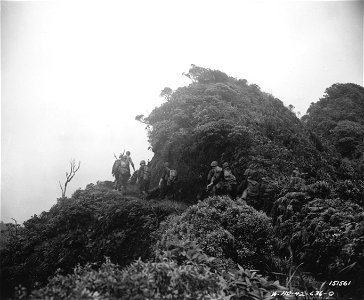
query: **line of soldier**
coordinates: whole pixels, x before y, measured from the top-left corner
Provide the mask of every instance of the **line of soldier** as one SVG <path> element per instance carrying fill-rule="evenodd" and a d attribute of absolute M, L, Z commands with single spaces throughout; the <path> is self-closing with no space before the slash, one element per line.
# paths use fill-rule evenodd
<path fill-rule="evenodd" d="M 206 189 L 210 195 L 229 195 L 232 199 L 236 199 L 237 193 L 237 182 L 236 178 L 233 174 L 229 164 L 227 162 L 223 163 L 222 168 L 218 166 L 218 162 L 214 160 L 211 164 L 211 168 L 207 176 L 207 185 Z"/>
<path fill-rule="evenodd" d="M 166 161 L 163 166 L 163 172 L 158 185 L 155 189 L 149 190 L 151 178 L 150 166 L 142 159 L 139 170 L 135 173 L 135 167 L 130 155 L 130 151 L 126 151 L 125 155 L 121 154 L 115 162 L 113 166 L 112 173 L 115 178 L 115 189 L 120 190 L 125 196 L 130 175 L 130 164 L 134 171 L 141 197 L 146 198 L 157 198 L 161 199 L 175 197 L 177 189 L 177 171 L 171 168 Z M 231 199 L 236 199 L 238 195 L 244 200 L 248 198 L 253 198 L 258 196 L 260 187 L 256 176 L 257 172 L 248 168 L 244 174 L 244 180 L 238 185 L 237 179 L 233 173 L 229 163 L 225 162 L 219 168 L 218 161 L 213 161 L 207 176 L 207 182 L 206 191 L 208 195 L 229 195 Z"/>
<path fill-rule="evenodd" d="M 239 185 L 235 176 L 234 176 L 228 163 L 227 162 L 223 163 L 222 168 L 219 167 L 217 162 L 213 161 L 207 177 L 207 186 L 206 188 L 210 195 L 229 195 L 231 199 L 235 199 L 238 197 L 257 209 L 266 211 L 270 211 L 273 205 L 272 196 L 277 190 L 274 181 L 264 169 L 260 168 L 247 168 L 243 175 L 243 179 Z M 301 173 L 297 167 L 293 171 L 286 188 L 290 191 L 295 191 L 299 190 L 304 186 L 307 173 Z"/>
<path fill-rule="evenodd" d="M 177 179 L 177 171 L 170 168 L 168 162 L 165 161 L 162 175 L 157 188 L 149 191 L 149 187 L 151 179 L 151 173 L 149 164 L 149 160 L 147 165 L 144 159 L 141 161 L 139 170 L 136 173 L 134 164 L 132 160 L 130 151 L 128 151 L 124 154 L 120 154 L 118 158 L 115 161 L 112 168 L 112 174 L 115 178 L 115 189 L 119 191 L 124 195 L 126 195 L 127 189 L 127 185 L 131 174 L 130 169 L 131 165 L 136 176 L 136 181 L 142 198 L 158 198 L 162 199 L 166 197 L 174 194 L 175 186 Z"/>
<path fill-rule="evenodd" d="M 247 202 L 248 204 L 260 209 L 270 205 L 269 198 L 270 194 L 273 190 L 269 179 L 265 171 L 262 169 L 247 168 L 243 175 L 242 181 L 238 183 L 237 179 L 233 173 L 228 162 L 223 163 L 222 167 L 219 167 L 217 161 L 213 161 L 211 164 L 211 168 L 207 177 L 207 185 L 206 189 L 209 195 L 229 195 L 232 200 L 239 198 Z"/>

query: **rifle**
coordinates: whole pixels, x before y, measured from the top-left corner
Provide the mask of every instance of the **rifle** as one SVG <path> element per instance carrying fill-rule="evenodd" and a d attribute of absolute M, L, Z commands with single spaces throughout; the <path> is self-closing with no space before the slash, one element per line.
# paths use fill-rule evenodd
<path fill-rule="evenodd" d="M 125 152 L 125 150 L 124 148 L 122 155 L 124 156 Z M 114 155 L 115 159 L 118 159 L 116 155 L 115 156 L 115 152 Z"/>

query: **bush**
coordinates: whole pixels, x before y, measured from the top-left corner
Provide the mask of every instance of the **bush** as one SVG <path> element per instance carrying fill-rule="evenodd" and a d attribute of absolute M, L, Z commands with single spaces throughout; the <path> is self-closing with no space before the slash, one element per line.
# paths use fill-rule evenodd
<path fill-rule="evenodd" d="M 175 248 L 160 255 L 157 262 L 144 262 L 139 260 L 122 270 L 108 259 L 97 269 L 92 263 L 82 267 L 78 266 L 74 269 L 74 273 L 65 276 L 57 275 L 51 279 L 46 287 L 36 290 L 31 293 L 30 299 L 126 299 L 203 299 L 272 299 L 270 292 L 284 289 L 276 282 L 270 282 L 265 278 L 258 274 L 242 268 L 231 272 L 213 272 L 205 263 L 214 259 L 205 254 L 193 243 L 184 243 Z M 185 256 L 184 264 L 178 264 L 173 258 L 177 256 Z M 25 291 L 20 289 L 17 294 L 17 299 L 23 299 L 27 296 Z"/>
<path fill-rule="evenodd" d="M 307 186 L 306 187 L 302 189 L 312 197 L 326 198 L 330 197 L 330 196 L 332 192 L 332 186 L 330 186 L 330 184 L 325 181 L 319 181 Z"/>
<path fill-rule="evenodd" d="M 159 245 L 159 249 L 165 249 L 170 242 L 182 240 L 190 240 L 195 241 L 207 254 L 218 258 L 223 265 L 228 266 L 235 266 L 239 264 L 244 267 L 249 268 L 261 268 L 266 258 L 272 255 L 272 238 L 273 230 L 270 219 L 263 213 L 258 211 L 241 201 L 234 201 L 227 197 L 216 197 L 212 197 L 200 202 L 196 205 L 189 207 L 181 216 L 171 217 L 159 228 L 156 239 L 161 241 Z"/>
<path fill-rule="evenodd" d="M 340 181 L 336 182 L 335 187 L 335 191 L 340 198 L 345 200 L 349 200 L 355 203 L 356 203 L 362 207 L 364 206 L 364 181 L 362 180 L 343 180 L 345 181 Z"/>
<path fill-rule="evenodd" d="M 120 193 L 109 189 L 105 184 L 100 183 L 96 185 L 88 185 L 86 190 L 79 190 L 70 198 L 63 198 L 47 212 L 43 212 L 40 216 L 34 216 L 17 229 L 17 236 L 12 239 L 0 253 L 1 270 L 2 296 L 8 296 L 15 285 L 22 284 L 29 288 L 37 282 L 43 284 L 57 269 L 61 269 L 61 274 L 69 273 L 78 263 L 83 264 L 87 262 L 103 262 L 106 255 L 123 267 L 138 258 L 147 259 L 152 256 L 151 243 L 151 234 L 159 227 L 159 223 L 165 219 L 169 214 L 179 213 L 184 210 L 184 206 L 170 201 L 156 202 L 147 202 L 139 199 L 123 197 Z"/>
<path fill-rule="evenodd" d="M 324 281 L 337 280 L 351 281 L 351 288 L 340 292 L 363 296 L 362 286 L 364 270 L 364 255 L 363 251 L 364 243 L 363 231 L 364 213 L 361 207 L 349 201 L 345 201 L 338 198 L 330 199 L 311 198 L 305 193 L 290 193 L 276 201 L 275 218 L 275 226 L 276 234 L 286 248 L 291 250 L 293 257 L 293 263 L 297 265 L 302 264 L 302 269 L 314 275 L 316 279 Z M 320 187 L 317 192 L 323 195 Z M 320 182 L 317 186 L 323 186 Z"/>

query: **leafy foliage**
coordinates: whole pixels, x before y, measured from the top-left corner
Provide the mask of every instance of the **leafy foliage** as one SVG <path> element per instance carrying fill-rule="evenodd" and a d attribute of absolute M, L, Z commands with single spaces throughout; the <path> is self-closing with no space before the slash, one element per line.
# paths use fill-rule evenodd
<path fill-rule="evenodd" d="M 312 103 L 303 119 L 309 128 L 317 135 L 325 141 L 327 145 L 334 145 L 342 156 L 352 161 L 352 165 L 356 171 L 355 177 L 361 176 L 363 180 L 364 168 L 364 121 L 363 117 L 364 111 L 364 88 L 358 85 L 351 83 L 345 84 L 335 84 L 328 88 L 324 96 L 316 103 Z"/>
<path fill-rule="evenodd" d="M 160 234 L 157 238 L 160 242 L 159 248 L 164 249 L 173 241 L 195 241 L 207 254 L 220 259 L 220 265 L 233 267 L 238 264 L 248 268 L 261 268 L 264 262 L 269 256 L 273 255 L 272 239 L 273 229 L 270 220 L 264 213 L 260 212 L 240 201 L 235 202 L 228 197 L 211 197 L 190 207 L 181 215 L 168 218 L 159 229 Z"/>
<path fill-rule="evenodd" d="M 211 161 L 228 162 L 241 183 L 245 169 L 253 169 L 260 175 L 255 179 L 259 185 L 259 196 L 247 203 L 257 209 L 262 209 L 273 218 L 275 225 L 276 242 L 281 249 L 279 260 L 300 268 L 304 272 L 310 272 L 316 279 L 325 280 L 339 271 L 354 278 L 363 269 L 359 263 L 362 256 L 359 250 L 353 250 L 348 257 L 345 248 L 358 249 L 361 244 L 361 218 L 357 215 L 352 219 L 349 210 L 361 213 L 364 199 L 364 126 L 364 88 L 354 84 L 335 84 L 326 90 L 324 97 L 310 107 L 302 121 L 278 99 L 264 92 L 256 85 L 247 83 L 246 79 L 236 79 L 218 71 L 192 65 L 186 76 L 192 80 L 191 85 L 173 91 L 169 89 L 167 102 L 154 110 L 146 119 L 150 125 L 148 133 L 150 143 L 155 154 L 152 163 L 154 173 L 158 174 L 162 162 L 167 160 L 178 169 L 185 198 L 190 201 L 197 198 L 205 184 L 206 177 Z M 234 261 L 237 255 L 229 253 L 224 249 L 234 249 L 236 240 L 221 228 L 219 221 L 210 220 L 210 212 L 208 208 L 196 220 L 186 215 L 168 219 L 167 233 L 178 238 L 190 238 L 198 241 L 206 252 L 222 259 Z M 334 208 L 339 224 L 334 224 L 325 219 L 321 220 L 322 214 Z M 310 222 L 326 224 L 322 233 L 308 234 L 306 228 L 311 228 Z M 343 225 L 351 223 L 351 231 L 356 228 L 351 247 Z M 211 234 L 211 238 L 199 232 L 200 228 Z M 317 210 L 317 216 L 313 217 L 312 207 Z M 207 249 L 208 242 L 211 246 L 211 254 Z M 294 176 L 294 170 L 298 170 L 300 175 Z"/>
<path fill-rule="evenodd" d="M 289 108 L 285 107 L 281 101 L 271 95 L 261 91 L 257 85 L 248 85 L 246 80 L 238 80 L 216 70 L 212 70 L 192 65 L 186 76 L 192 80 L 192 84 L 186 87 L 182 87 L 173 92 L 169 88 L 162 91 L 168 91 L 167 102 L 154 109 L 149 116 L 145 119 L 150 126 L 148 131 L 150 144 L 155 154 L 151 164 L 154 174 L 160 173 L 162 161 L 169 161 L 179 172 L 181 184 L 186 199 L 192 200 L 200 191 L 201 187 L 205 185 L 205 180 L 211 161 L 229 162 L 239 180 L 243 180 L 243 173 L 246 168 L 262 169 L 268 174 L 268 180 L 273 181 L 282 176 L 289 176 L 294 168 L 298 168 L 313 180 L 336 180 L 338 173 L 334 166 L 339 158 L 331 153 L 325 153 L 319 139 L 313 134 L 310 135 L 301 122 Z M 157 184 L 156 179 L 152 184 Z"/>
<path fill-rule="evenodd" d="M 73 273 L 65 276 L 59 275 L 52 278 L 46 287 L 32 292 L 30 299 L 136 299 L 246 299 L 273 299 L 270 295 L 271 291 L 282 290 L 278 282 L 270 282 L 259 274 L 241 268 L 231 272 L 224 271 L 219 273 L 212 270 L 205 264 L 214 259 L 205 254 L 193 243 L 184 243 L 170 251 L 165 252 L 159 256 L 157 262 L 144 262 L 139 260 L 122 270 L 108 259 L 97 270 L 91 263 L 83 267 L 77 266 Z M 180 256 L 186 257 L 183 264 L 178 264 L 173 257 Z M 17 299 L 21 299 L 27 294 L 19 289 Z"/>
<path fill-rule="evenodd" d="M 32 291 L 33 299 L 263 299 L 270 299 L 269 291 L 281 289 L 277 282 L 272 283 L 248 268 L 259 268 L 263 274 L 284 280 L 287 287 L 320 289 L 321 281 L 334 280 L 352 280 L 351 290 L 340 288 L 336 291 L 341 295 L 361 297 L 364 293 L 362 286 L 364 270 L 364 211 L 364 88 L 354 84 L 334 84 L 318 102 L 312 105 L 300 121 L 293 112 L 293 106 L 285 107 L 281 101 L 245 80 L 231 77 L 222 72 L 193 65 L 184 75 L 191 79 L 191 85 L 174 90 L 166 86 L 160 94 L 166 101 L 148 116 L 140 115 L 135 119 L 147 125 L 149 141 L 155 155 L 150 164 L 152 171 L 152 186 L 158 183 L 165 161 L 169 161 L 171 167 L 179 171 L 179 188 L 183 191 L 185 203 L 195 204 L 186 209 L 186 204 L 167 201 L 147 202 L 131 196 L 127 198 L 113 190 L 113 182 L 100 182 L 88 185 L 85 190 L 77 190 L 70 199 L 63 198 L 49 211 L 33 217 L 22 225 L 5 224 L 7 235 L 2 241 L 0 253 L 2 292 L 6 297 L 17 283 L 33 290 L 37 282 L 42 286 L 51 275 L 58 270 L 47 286 Z M 240 183 L 245 179 L 244 172 L 252 169 L 259 192 L 254 199 L 232 201 L 229 197 L 211 197 L 196 203 L 202 196 L 210 163 L 215 160 L 229 163 Z M 29 296 L 19 290 L 18 299 Z M 131 187 L 131 194 L 137 196 L 135 185 Z M 102 264 L 105 256 L 111 257 Z"/>
<path fill-rule="evenodd" d="M 327 182 L 319 182 L 314 184 L 302 186 L 301 192 L 290 192 L 276 201 L 274 209 L 274 222 L 276 234 L 281 241 L 282 249 L 291 249 L 295 264 L 302 264 L 304 270 L 313 273 L 319 280 L 352 280 L 351 291 L 361 295 L 363 291 L 362 286 L 364 270 L 364 247 L 364 210 L 352 202 L 338 198 Z"/>
<path fill-rule="evenodd" d="M 335 193 L 336 194 L 337 194 L 340 199 L 352 201 L 352 202 L 356 203 L 362 207 L 364 207 L 364 181 L 362 180 L 342 180 L 336 182 L 334 187 Z"/>
<path fill-rule="evenodd" d="M 77 190 L 71 198 L 63 198 L 47 212 L 43 212 L 40 216 L 35 215 L 18 228 L 18 232 L 0 252 L 2 293 L 9 294 L 14 286 L 21 284 L 31 288 L 36 282 L 43 284 L 58 268 L 63 273 L 71 272 L 76 265 L 88 262 L 102 262 L 106 255 L 122 266 L 127 265 L 139 257 L 146 259 L 152 256 L 150 235 L 169 214 L 178 213 L 184 210 L 184 205 L 167 201 L 159 202 L 146 202 L 132 197 L 126 198 L 114 190 L 110 190 L 108 185 L 102 182 L 96 185 L 90 184 L 83 190 Z"/>
<path fill-rule="evenodd" d="M 10 240 L 17 236 L 18 230 L 18 229 L 20 226 L 19 224 L 15 223 L 16 224 L 10 223 L 5 223 L 1 221 L 0 224 L 0 228 L 1 232 L 0 237 L 0 251 L 6 247 Z"/>

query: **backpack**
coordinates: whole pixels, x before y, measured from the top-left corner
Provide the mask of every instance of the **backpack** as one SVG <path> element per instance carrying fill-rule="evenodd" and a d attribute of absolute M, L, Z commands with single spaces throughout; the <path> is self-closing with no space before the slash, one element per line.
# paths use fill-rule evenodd
<path fill-rule="evenodd" d="M 213 175 L 211 181 L 212 182 L 216 181 L 216 179 L 220 178 L 218 182 L 215 182 L 215 189 L 221 189 L 223 186 L 223 180 L 222 182 L 223 177 L 221 175 L 222 171 L 223 172 L 222 168 L 218 167 L 214 170 Z"/>
<path fill-rule="evenodd" d="M 175 170 L 170 169 L 169 172 L 169 176 L 167 182 L 169 184 L 174 183 L 177 179 L 177 171 Z"/>
<path fill-rule="evenodd" d="M 237 184 L 236 177 L 233 175 L 231 170 L 229 170 L 225 169 L 224 172 L 224 178 L 225 182 L 226 182 L 231 185 Z"/>
<path fill-rule="evenodd" d="M 260 189 L 260 185 L 257 181 L 250 179 L 248 179 L 248 190 L 247 192 L 249 197 L 254 197 L 254 198 L 259 196 Z"/>
<path fill-rule="evenodd" d="M 125 175 L 130 173 L 129 170 L 127 162 L 123 161 L 120 161 L 119 170 L 119 172 L 121 175 Z"/>
<path fill-rule="evenodd" d="M 114 175 L 118 173 L 120 166 L 120 159 L 117 159 L 114 163 L 112 169 L 112 174 Z"/>
<path fill-rule="evenodd" d="M 214 180 L 220 176 L 222 174 L 219 174 L 223 171 L 222 168 L 218 167 L 217 166 L 213 173 L 212 180 Z"/>

